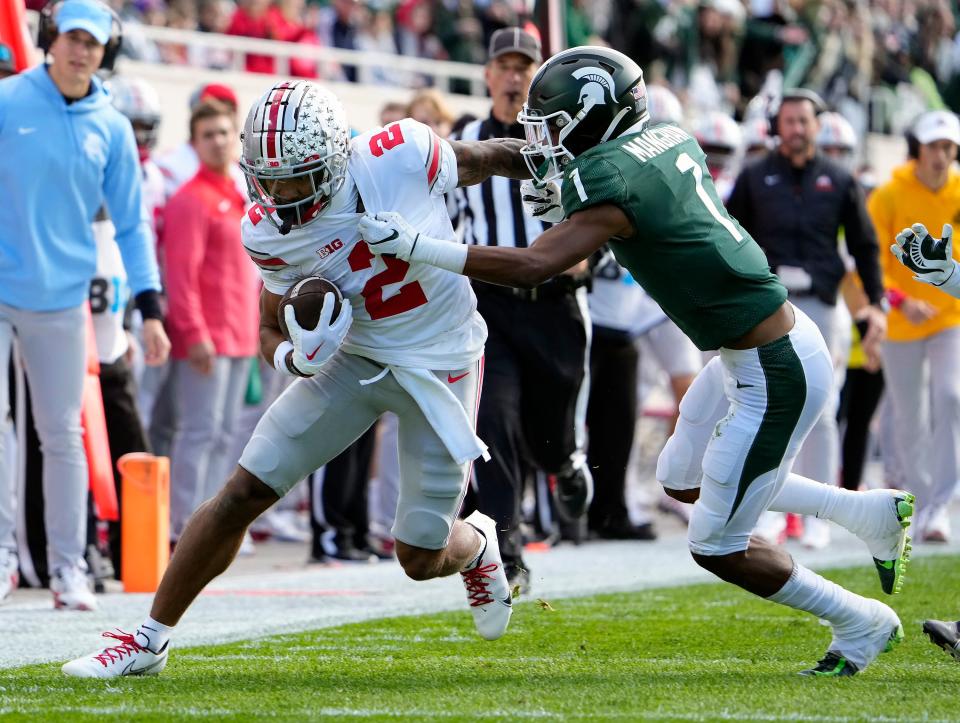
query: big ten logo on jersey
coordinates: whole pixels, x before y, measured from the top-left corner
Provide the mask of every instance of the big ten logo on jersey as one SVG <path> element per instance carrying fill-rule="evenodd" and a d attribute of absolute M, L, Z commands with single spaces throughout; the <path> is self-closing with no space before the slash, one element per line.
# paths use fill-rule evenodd
<path fill-rule="evenodd" d="M 344 244 L 342 240 L 338 238 L 317 250 L 317 253 L 322 260 L 326 258 L 335 252 L 343 248 Z"/>

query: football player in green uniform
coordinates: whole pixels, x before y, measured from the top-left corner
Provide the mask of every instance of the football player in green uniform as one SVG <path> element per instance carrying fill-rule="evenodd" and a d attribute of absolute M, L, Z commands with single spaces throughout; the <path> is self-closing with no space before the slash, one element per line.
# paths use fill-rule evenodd
<path fill-rule="evenodd" d="M 642 69 L 623 54 L 606 48 L 578 47 L 559 53 L 542 66 L 531 84 L 528 100 L 518 120 L 526 126 L 528 143 L 521 151 L 541 191 L 533 213 L 544 213 L 557 204 L 557 180 L 562 177 L 561 207 L 566 219 L 542 234 L 530 248 L 467 246 L 425 236 L 416 229 L 418 219 L 387 212 L 363 217 L 360 230 L 372 251 L 432 265 L 489 282 L 531 288 L 583 259 L 608 243 L 619 261 L 702 350 L 719 349 L 720 354 L 696 380 L 681 405 L 681 420 L 659 463 L 657 476 L 672 497 L 695 503 L 689 527 L 689 546 L 697 563 L 723 579 L 771 601 L 812 613 L 830 622 L 834 637 L 821 663 L 803 673 L 814 675 L 853 675 L 903 638 L 897 614 L 883 603 L 851 593 L 795 562 L 787 552 L 750 536 L 760 514 L 770 507 L 832 519 L 860 536 L 874 553 L 886 592 L 896 591 L 903 568 L 912 496 L 898 491 L 848 492 L 789 473 L 794 456 L 826 403 L 833 380 L 832 361 L 817 327 L 792 305 L 759 246 L 723 208 L 706 167 L 705 156 L 695 140 L 674 124 L 649 125 Z"/>

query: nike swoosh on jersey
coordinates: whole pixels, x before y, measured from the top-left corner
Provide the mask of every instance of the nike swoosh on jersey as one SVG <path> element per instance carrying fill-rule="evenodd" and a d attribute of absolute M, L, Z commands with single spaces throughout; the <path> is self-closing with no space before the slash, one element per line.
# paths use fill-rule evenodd
<path fill-rule="evenodd" d="M 751 384 L 742 384 L 738 379 L 736 383 L 736 387 L 737 389 L 748 388 L 752 388 L 755 386 Z"/>
<path fill-rule="evenodd" d="M 469 371 L 465 373 L 455 377 L 448 373 L 448 383 L 454 383 L 462 379 L 471 373 Z"/>
<path fill-rule="evenodd" d="M 318 352 L 325 342 L 323 342 L 314 349 L 312 353 L 307 353 L 305 356 L 308 361 L 312 361 L 315 357 Z"/>

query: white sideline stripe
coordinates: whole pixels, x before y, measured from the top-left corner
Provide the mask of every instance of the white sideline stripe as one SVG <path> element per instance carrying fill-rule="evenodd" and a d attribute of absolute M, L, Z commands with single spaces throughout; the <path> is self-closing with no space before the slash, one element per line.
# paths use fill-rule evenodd
<path fill-rule="evenodd" d="M 303 595 L 258 596 L 241 599 L 236 595 L 201 595 L 178 626 L 174 638 L 174 664 L 177 648 L 263 638 L 273 635 L 306 631 L 389 617 L 461 610 L 467 616 L 463 586 L 455 576 L 423 582 L 410 581 L 395 562 L 383 564 L 293 569 L 227 576 L 214 581 L 209 588 L 219 591 L 262 589 L 307 592 Z M 676 534 L 651 542 L 597 542 L 577 547 L 565 545 L 542 553 L 528 554 L 534 589 L 530 599 L 558 599 L 716 581 L 691 561 L 684 536 Z M 148 613 L 152 595 L 112 593 L 98 596 L 100 610 L 91 612 L 54 611 L 47 591 L 16 592 L 0 610 L 0 668 L 67 660 L 93 651 L 102 644 L 101 632 L 119 627 L 131 632 Z M 824 551 L 808 551 L 793 543 L 786 546 L 798 561 L 813 568 L 856 565 L 871 571 L 874 566 L 863 544 L 835 526 L 832 546 Z M 939 546 L 917 546 L 913 556 L 960 553 L 960 542 Z M 355 595 L 317 596 L 316 590 L 355 590 Z M 306 546 L 290 546 L 292 561 L 306 556 Z M 874 596 L 886 599 L 877 586 Z M 521 606 L 519 622 L 528 613 Z M 563 613 L 562 604 L 553 606 Z"/>

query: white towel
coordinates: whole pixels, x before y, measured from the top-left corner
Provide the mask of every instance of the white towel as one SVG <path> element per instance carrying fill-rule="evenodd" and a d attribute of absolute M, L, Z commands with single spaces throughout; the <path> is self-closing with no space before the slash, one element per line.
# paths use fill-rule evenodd
<path fill-rule="evenodd" d="M 426 369 L 390 366 L 389 370 L 394 376 L 398 383 L 416 402 L 427 420 L 447 449 L 453 459 L 460 465 L 482 456 L 485 461 L 490 459 L 487 446 L 474 432 L 473 425 L 460 401 L 432 371 Z M 369 383 L 383 377 L 379 375 L 372 380 L 364 380 Z"/>

